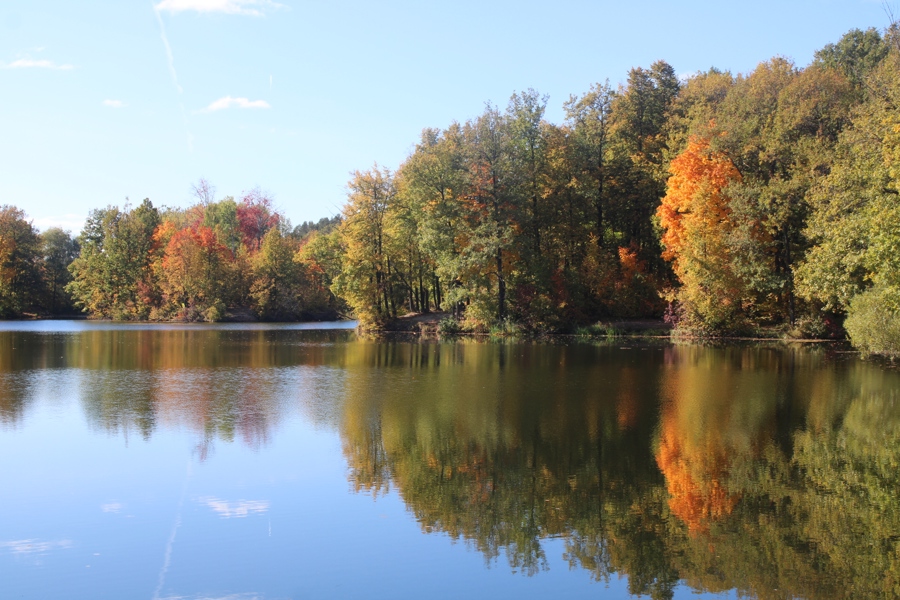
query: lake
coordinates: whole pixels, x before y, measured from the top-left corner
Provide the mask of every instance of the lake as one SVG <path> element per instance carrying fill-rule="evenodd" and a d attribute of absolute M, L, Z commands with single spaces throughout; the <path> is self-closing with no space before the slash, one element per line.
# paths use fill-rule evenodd
<path fill-rule="evenodd" d="M 345 325 L 156 325 L 43 321 L 0 325 L 0 598 L 130 599 L 475 598 L 900 598 L 900 373 L 889 365 L 862 360 L 842 346 L 777 344 L 704 346 L 635 339 L 495 342 L 479 340 L 360 339 Z"/>

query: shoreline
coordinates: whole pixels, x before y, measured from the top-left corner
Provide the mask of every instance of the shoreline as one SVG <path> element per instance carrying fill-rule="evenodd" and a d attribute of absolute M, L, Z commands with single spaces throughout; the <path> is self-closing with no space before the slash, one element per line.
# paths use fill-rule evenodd
<path fill-rule="evenodd" d="M 507 339 L 519 339 L 567 338 L 587 340 L 617 339 L 626 338 L 668 340 L 673 342 L 710 343 L 731 341 L 736 342 L 772 342 L 809 344 L 832 343 L 850 343 L 846 338 L 790 338 L 772 329 L 771 335 L 700 336 L 677 333 L 673 327 L 662 319 L 614 319 L 599 321 L 587 326 L 577 327 L 575 332 L 531 331 L 526 330 L 468 331 L 440 332 L 440 322 L 446 318 L 452 318 L 449 312 L 406 314 L 378 328 L 357 328 L 359 334 L 372 336 L 406 334 L 426 337 L 459 338 L 469 337 Z"/>
<path fill-rule="evenodd" d="M 253 329 L 268 326 L 306 326 L 318 324 L 333 325 L 322 329 L 353 329 L 358 335 L 375 337 L 406 336 L 447 339 L 468 338 L 507 340 L 554 340 L 565 339 L 589 341 L 624 339 L 640 339 L 694 343 L 743 342 L 797 344 L 850 344 L 848 339 L 789 338 L 772 331 L 772 335 L 714 336 L 694 336 L 676 333 L 672 326 L 659 319 L 627 319 L 599 321 L 588 326 L 579 327 L 573 332 L 560 332 L 518 329 L 500 329 L 493 331 L 440 331 L 440 321 L 450 317 L 450 313 L 437 312 L 403 315 L 379 328 L 364 328 L 349 325 L 355 321 L 349 318 L 287 321 L 266 321 L 232 318 L 214 322 L 186 321 L 118 320 L 102 318 L 92 318 L 86 315 L 40 316 L 0 320 L 0 331 L 4 324 L 53 322 L 94 323 L 98 325 L 113 325 L 169 328 L 173 326 L 226 326 L 233 328 L 246 325 Z"/>

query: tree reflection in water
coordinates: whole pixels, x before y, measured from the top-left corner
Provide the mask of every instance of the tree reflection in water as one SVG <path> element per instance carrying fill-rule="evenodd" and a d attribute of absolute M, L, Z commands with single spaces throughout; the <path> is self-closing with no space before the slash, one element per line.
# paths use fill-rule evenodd
<path fill-rule="evenodd" d="M 568 562 L 603 581 L 615 574 L 627 574 L 631 593 L 667 599 L 680 581 L 707 592 L 734 590 L 759 598 L 897 598 L 900 481 L 895 466 L 900 463 L 900 377 L 867 363 L 836 363 L 821 352 L 776 348 L 709 348 L 682 346 L 621 352 L 608 348 L 541 348 L 532 346 L 462 343 L 448 346 L 372 345 L 358 350 L 348 384 L 341 433 L 355 488 L 378 494 L 394 487 L 425 531 L 443 533 L 471 544 L 490 561 L 503 554 L 513 569 L 531 575 L 547 565 L 542 539 L 564 537 Z M 368 368 L 376 364 L 393 373 Z"/>
<path fill-rule="evenodd" d="M 626 574 L 630 592 L 668 599 L 680 583 L 711 592 L 734 590 L 756 598 L 900 598 L 900 377 L 896 372 L 854 359 L 837 360 L 824 350 L 782 347 L 612 346 L 460 342 L 430 343 L 355 340 L 343 332 L 228 331 L 224 329 L 110 330 L 38 338 L 15 332 L 0 332 L 0 426 L 14 426 L 27 416 L 36 388 L 55 380 L 35 377 L 41 368 L 53 374 L 75 368 L 83 410 L 95 430 L 152 436 L 161 428 L 188 428 L 198 434 L 197 452 L 203 459 L 216 441 L 241 440 L 255 449 L 272 441 L 278 423 L 294 410 L 339 432 L 354 491 L 376 495 L 397 492 L 423 530 L 467 542 L 491 563 L 503 556 L 514 571 L 532 575 L 548 567 L 546 539 L 562 538 L 568 563 L 601 581 Z M 315 378 L 326 369 L 335 374 L 325 385 Z"/>

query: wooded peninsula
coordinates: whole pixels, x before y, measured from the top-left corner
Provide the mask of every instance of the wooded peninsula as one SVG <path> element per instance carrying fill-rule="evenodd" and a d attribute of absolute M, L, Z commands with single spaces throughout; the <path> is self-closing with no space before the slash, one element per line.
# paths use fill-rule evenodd
<path fill-rule="evenodd" d="M 705 336 L 744 335 L 766 328 L 789 337 L 838 337 L 845 333 L 862 352 L 900 356 L 900 29 L 896 23 L 884 30 L 853 30 L 817 52 L 811 64 L 801 69 L 784 57 L 771 58 L 746 75 L 713 69 L 680 79 L 666 61 L 631 69 L 624 85 L 597 84 L 564 102 L 565 122 L 553 125 L 544 118 L 548 98 L 532 90 L 513 94 L 505 108 L 488 103 L 480 116 L 439 129 L 425 129 L 412 154 L 394 171 L 377 166 L 352 174 L 342 215 L 294 226 L 276 210 L 270 197 L 259 190 L 219 200 L 205 179 L 193 186 L 198 203 L 188 208 L 157 207 L 147 199 L 136 206 L 95 208 L 77 238 L 57 228 L 38 233 L 19 207 L 0 207 L 0 314 L 5 318 L 83 312 L 98 319 L 218 321 L 242 315 L 264 320 L 324 319 L 351 314 L 365 328 L 380 329 L 403 314 L 447 311 L 442 331 L 571 332 L 605 319 L 663 318 L 680 334 Z"/>

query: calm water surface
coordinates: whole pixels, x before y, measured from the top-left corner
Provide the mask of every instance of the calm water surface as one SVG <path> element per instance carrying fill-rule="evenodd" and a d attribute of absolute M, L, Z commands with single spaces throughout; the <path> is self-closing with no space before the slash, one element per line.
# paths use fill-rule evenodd
<path fill-rule="evenodd" d="M 900 597 L 900 373 L 831 347 L 733 346 L 720 348 L 618 341 L 613 344 L 366 341 L 347 331 L 291 326 L 151 326 L 63 322 L 0 325 L 0 598 L 130 599 L 477 598 L 890 598 Z"/>

